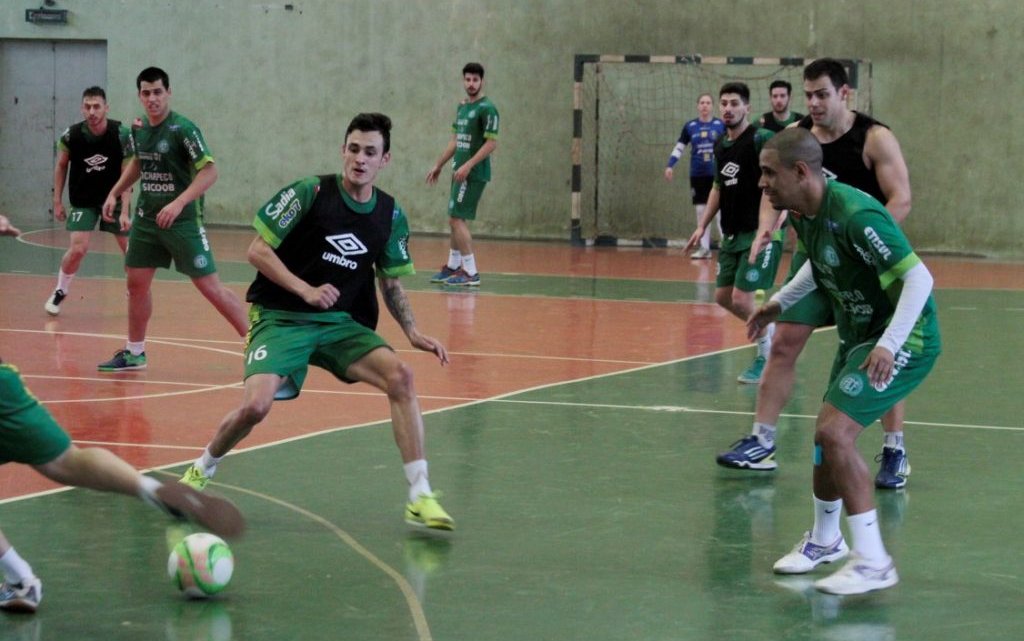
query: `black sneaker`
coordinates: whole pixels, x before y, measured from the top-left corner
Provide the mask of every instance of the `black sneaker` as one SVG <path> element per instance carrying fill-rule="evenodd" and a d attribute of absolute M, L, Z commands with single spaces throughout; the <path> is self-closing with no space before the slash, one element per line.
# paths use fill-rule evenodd
<path fill-rule="evenodd" d="M 44 305 L 44 308 L 47 313 L 52 316 L 57 316 L 60 312 L 60 306 L 62 302 L 66 297 L 65 292 L 61 289 L 55 289 Z"/>

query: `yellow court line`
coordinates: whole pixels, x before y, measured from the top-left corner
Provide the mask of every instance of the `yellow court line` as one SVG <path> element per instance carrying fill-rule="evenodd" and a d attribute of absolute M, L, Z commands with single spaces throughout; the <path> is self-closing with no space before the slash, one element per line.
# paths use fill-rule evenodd
<path fill-rule="evenodd" d="M 255 497 L 295 512 L 323 526 L 334 534 L 346 545 L 384 573 L 396 584 L 405 599 L 417 631 L 419 641 L 432 641 L 432 636 L 423 608 L 412 587 L 403 575 L 382 560 L 361 544 L 345 530 L 323 517 L 303 508 L 278 498 L 246 488 L 211 481 L 210 485 L 235 491 Z M 178 477 L 161 470 L 159 474 Z"/>

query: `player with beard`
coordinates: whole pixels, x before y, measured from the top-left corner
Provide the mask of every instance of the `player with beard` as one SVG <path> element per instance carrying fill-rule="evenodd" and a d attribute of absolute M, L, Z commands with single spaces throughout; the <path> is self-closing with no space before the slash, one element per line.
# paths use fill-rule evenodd
<path fill-rule="evenodd" d="M 908 171 L 896 138 L 886 126 L 866 115 L 849 109 L 847 103 L 849 90 L 847 71 L 838 60 L 823 58 L 808 64 L 804 71 L 804 90 L 810 114 L 797 125 L 810 131 L 822 146 L 824 174 L 868 193 L 884 204 L 897 223 L 903 222 L 910 210 L 911 194 Z M 759 389 L 752 433 L 718 456 L 717 461 L 723 466 L 759 470 L 775 470 L 775 436 L 777 421 L 792 392 L 796 361 L 814 329 L 834 324 L 830 305 L 822 292 L 810 294 L 779 317 L 769 362 Z M 884 490 L 905 487 L 910 470 L 902 433 L 904 406 L 902 402 L 894 405 L 882 418 L 884 441 L 874 485 Z M 780 213 L 768 210 L 763 217 L 759 240 L 764 241 L 776 223 Z M 794 275 L 807 258 L 802 246 L 798 244 L 788 278 Z"/>
<path fill-rule="evenodd" d="M 499 130 L 499 115 L 494 103 L 483 94 L 485 68 L 481 64 L 473 62 L 465 65 L 462 71 L 464 89 L 468 98 L 459 104 L 452 128 L 452 136 L 446 148 L 426 177 L 427 184 L 435 184 L 444 165 L 451 158 L 453 172 L 448 207 L 450 231 L 450 248 L 448 260 L 430 280 L 434 283 L 462 286 L 479 286 L 481 281 L 475 258 L 468 222 L 476 219 L 478 205 L 484 189 L 491 178 L 490 156 L 496 148 Z"/>
<path fill-rule="evenodd" d="M 773 287 L 780 259 L 781 241 L 777 238 L 757 253 L 754 261 L 748 264 L 748 257 L 758 229 L 759 209 L 771 207 L 758 186 L 760 175 L 758 155 L 765 141 L 773 134 L 749 123 L 749 87 L 740 81 L 723 84 L 719 93 L 719 110 L 727 132 L 714 147 L 715 178 L 702 219 L 686 245 L 684 252 L 698 245 L 713 217 L 721 210 L 722 241 L 719 252 L 715 294 L 715 302 L 745 323 L 754 310 L 755 291 Z M 773 326 L 765 326 L 757 337 L 757 354 L 753 362 L 737 379 L 740 383 L 753 384 L 759 383 L 771 346 Z"/>

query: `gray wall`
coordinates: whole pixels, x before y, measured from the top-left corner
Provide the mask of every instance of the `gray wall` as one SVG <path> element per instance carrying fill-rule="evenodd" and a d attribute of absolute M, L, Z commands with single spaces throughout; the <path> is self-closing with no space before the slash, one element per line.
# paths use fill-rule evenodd
<path fill-rule="evenodd" d="M 379 183 L 406 204 L 416 231 L 445 232 L 445 186 L 425 187 L 422 178 L 447 141 L 449 125 L 461 90 L 459 71 L 465 60 L 480 60 L 487 68 L 488 92 L 502 114 L 501 142 L 494 163 L 495 180 L 483 197 L 476 233 L 517 238 L 568 238 L 573 53 L 641 53 L 868 58 L 874 63 L 873 112 L 898 133 L 911 173 L 915 204 L 906 228 L 919 249 L 1020 257 L 1024 223 L 1017 211 L 1021 202 L 1021 101 L 1024 85 L 1017 77 L 1024 55 L 1024 12 L 1018 0 L 812 0 L 776 2 L 737 0 L 515 0 L 294 0 L 291 12 L 283 4 L 245 0 L 60 0 L 56 7 L 70 10 L 69 26 L 37 26 L 24 22 L 24 9 L 40 2 L 7 0 L 0 9 L 0 38 L 106 39 L 112 115 L 126 117 L 140 114 L 134 90 L 135 73 L 150 63 L 167 69 L 171 77 L 174 108 L 198 122 L 217 157 L 222 177 L 207 197 L 211 222 L 247 223 L 254 208 L 284 184 L 302 175 L 337 169 L 340 138 L 351 114 L 365 110 L 383 110 L 395 120 L 392 164 Z"/>

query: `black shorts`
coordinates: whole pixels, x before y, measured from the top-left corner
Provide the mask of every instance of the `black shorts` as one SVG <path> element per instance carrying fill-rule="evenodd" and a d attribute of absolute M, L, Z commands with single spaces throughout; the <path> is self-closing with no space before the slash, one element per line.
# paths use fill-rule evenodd
<path fill-rule="evenodd" d="M 691 176 L 690 180 L 692 203 L 696 205 L 699 204 L 706 204 L 714 180 L 712 176 Z"/>

